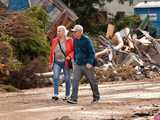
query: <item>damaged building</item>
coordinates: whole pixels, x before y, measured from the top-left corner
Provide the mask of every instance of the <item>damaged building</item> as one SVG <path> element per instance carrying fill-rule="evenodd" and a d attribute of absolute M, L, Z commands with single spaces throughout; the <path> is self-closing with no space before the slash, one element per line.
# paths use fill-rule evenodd
<path fill-rule="evenodd" d="M 46 29 L 47 34 L 50 39 L 55 35 L 56 31 L 56 27 L 59 25 L 63 25 L 67 26 L 67 27 L 71 25 L 71 23 L 72 23 L 78 19 L 78 18 L 74 12 L 65 5 L 62 1 L 58 0 L 0 0 L 1 5 L 5 7 L 6 7 L 7 10 L 11 12 L 20 11 L 21 11 L 33 6 L 41 6 L 48 14 L 50 18 L 49 24 L 47 28 Z"/>
<path fill-rule="evenodd" d="M 146 1 L 145 2 L 141 2 L 134 6 L 134 12 L 137 16 L 138 14 L 142 20 L 144 20 L 146 16 L 150 16 L 149 17 L 150 22 L 152 25 L 156 30 L 156 35 L 159 36 L 160 36 L 160 11 L 159 13 L 160 9 L 160 1 L 154 1 L 150 2 Z"/>

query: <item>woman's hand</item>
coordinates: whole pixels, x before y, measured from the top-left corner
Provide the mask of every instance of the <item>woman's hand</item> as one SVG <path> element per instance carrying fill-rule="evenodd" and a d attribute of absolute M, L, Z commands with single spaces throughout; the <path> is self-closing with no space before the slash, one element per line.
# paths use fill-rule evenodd
<path fill-rule="evenodd" d="M 72 57 L 68 56 L 67 55 L 66 60 L 70 60 L 71 58 Z"/>
<path fill-rule="evenodd" d="M 49 64 L 48 66 L 48 70 L 51 71 L 52 71 L 52 69 L 53 65 Z"/>

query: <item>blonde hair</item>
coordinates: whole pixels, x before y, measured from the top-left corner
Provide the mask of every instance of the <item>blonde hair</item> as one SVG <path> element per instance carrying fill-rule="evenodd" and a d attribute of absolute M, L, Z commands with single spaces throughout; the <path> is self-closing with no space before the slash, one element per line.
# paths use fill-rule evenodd
<path fill-rule="evenodd" d="M 66 38 L 68 33 L 69 32 L 66 28 L 65 26 L 61 25 L 56 28 L 58 29 L 63 29 L 64 30 L 64 34 Z"/>

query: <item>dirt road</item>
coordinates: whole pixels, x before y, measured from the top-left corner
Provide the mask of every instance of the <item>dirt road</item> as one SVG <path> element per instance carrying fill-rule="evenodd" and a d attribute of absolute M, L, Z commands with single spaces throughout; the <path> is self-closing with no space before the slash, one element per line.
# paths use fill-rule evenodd
<path fill-rule="evenodd" d="M 20 92 L 14 93 L 0 93 L 0 120 L 154 120 L 154 116 L 160 113 L 160 77 L 155 80 L 131 81 L 117 82 L 113 83 L 109 82 L 110 83 L 104 83 L 99 85 L 101 95 L 101 99 L 99 103 L 95 104 L 91 104 L 92 97 L 92 93 L 90 89 L 89 85 L 84 86 L 83 84 L 80 88 L 79 95 L 79 103 L 76 105 L 71 105 L 60 99 L 59 101 L 54 101 L 50 99 L 52 95 L 52 87 L 48 88 L 35 89 L 25 90 Z M 61 86 L 60 91 L 60 97 L 62 98 L 64 94 L 64 91 Z"/>

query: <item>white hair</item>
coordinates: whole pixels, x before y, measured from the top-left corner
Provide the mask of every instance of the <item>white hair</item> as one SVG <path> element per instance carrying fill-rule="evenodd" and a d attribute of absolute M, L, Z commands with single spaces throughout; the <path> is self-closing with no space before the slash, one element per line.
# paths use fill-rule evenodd
<path fill-rule="evenodd" d="M 56 28 L 58 29 L 63 29 L 64 30 L 64 34 L 66 38 L 68 33 L 69 32 L 66 28 L 65 26 L 61 25 Z"/>

